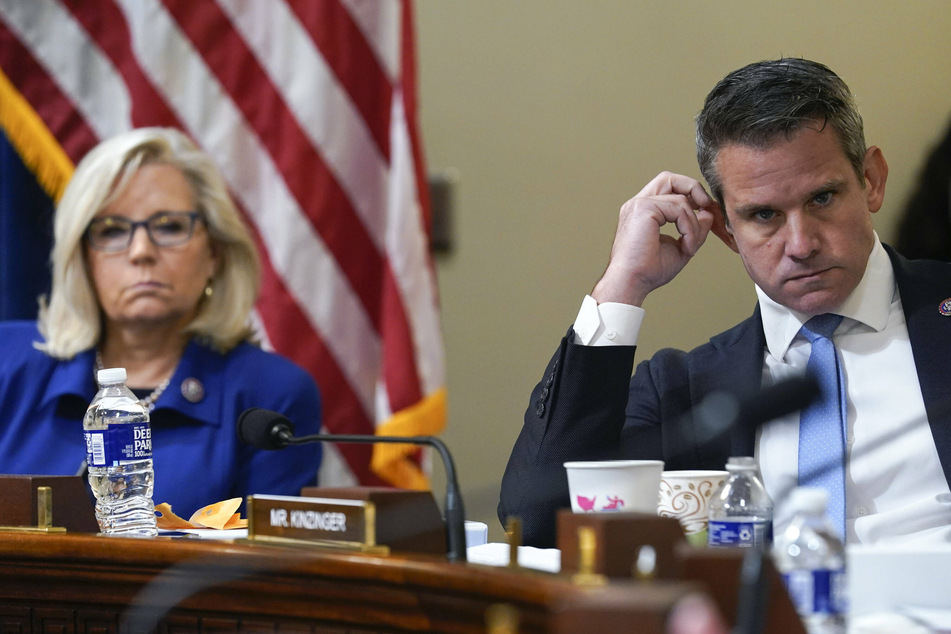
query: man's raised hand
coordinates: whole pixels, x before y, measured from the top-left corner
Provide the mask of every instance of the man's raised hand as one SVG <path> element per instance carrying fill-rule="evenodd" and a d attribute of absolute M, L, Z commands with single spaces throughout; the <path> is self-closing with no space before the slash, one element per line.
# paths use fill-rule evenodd
<path fill-rule="evenodd" d="M 640 192 L 621 207 L 618 225 L 608 267 L 592 292 L 592 296 L 599 302 L 616 302 L 640 306 L 650 292 L 672 280 L 701 247 L 715 222 L 719 221 L 720 207 L 707 193 L 699 181 L 689 177 L 664 171 L 648 183 Z M 660 228 L 672 223 L 676 229 L 677 237 L 662 233 Z"/>

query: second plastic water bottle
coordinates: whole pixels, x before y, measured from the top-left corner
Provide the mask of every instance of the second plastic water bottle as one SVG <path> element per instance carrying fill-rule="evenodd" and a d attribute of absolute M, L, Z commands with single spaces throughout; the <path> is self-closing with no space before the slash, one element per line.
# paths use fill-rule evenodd
<path fill-rule="evenodd" d="M 125 384 L 126 372 L 124 368 L 101 369 L 96 376 L 101 388 L 87 410 L 83 423 L 86 448 L 89 484 L 96 498 L 96 517 L 103 534 L 121 536 L 153 536 L 157 534 L 153 500 L 153 473 L 150 424 L 148 410 L 138 400 Z"/>
<path fill-rule="evenodd" d="M 729 476 L 711 498 L 709 508 L 708 544 L 712 547 L 728 547 L 761 548 L 767 547 L 772 539 L 772 525 L 773 505 L 761 480 L 755 460 L 751 457 L 731 457 L 726 466 Z"/>
<path fill-rule="evenodd" d="M 777 568 L 782 575 L 791 598 L 809 634 L 843 634 L 846 630 L 845 616 L 847 609 L 846 601 L 845 548 L 825 516 L 828 493 L 824 489 L 800 487 L 794 490 L 790 497 L 790 504 L 796 514 L 784 532 L 777 537 L 773 553 Z"/>

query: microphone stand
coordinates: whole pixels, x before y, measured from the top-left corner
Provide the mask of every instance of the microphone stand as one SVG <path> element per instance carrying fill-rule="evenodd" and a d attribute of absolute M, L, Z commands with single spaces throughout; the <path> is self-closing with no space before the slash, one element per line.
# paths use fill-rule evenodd
<path fill-rule="evenodd" d="M 736 620 L 732 634 L 760 634 L 764 633 L 765 619 L 769 596 L 769 587 L 766 575 L 766 564 L 764 560 L 768 555 L 761 549 L 752 549 L 745 554 L 741 567 Z"/>
<path fill-rule="evenodd" d="M 465 534 L 465 514 L 453 459 L 445 443 L 439 438 L 432 436 L 366 436 L 356 435 L 318 434 L 296 437 L 286 430 L 281 430 L 277 434 L 281 441 L 288 445 L 304 444 L 312 442 L 327 442 L 361 444 L 370 444 L 381 443 L 427 445 L 435 448 L 443 461 L 447 481 L 445 503 L 446 534 L 449 560 L 455 562 L 467 562 Z"/>

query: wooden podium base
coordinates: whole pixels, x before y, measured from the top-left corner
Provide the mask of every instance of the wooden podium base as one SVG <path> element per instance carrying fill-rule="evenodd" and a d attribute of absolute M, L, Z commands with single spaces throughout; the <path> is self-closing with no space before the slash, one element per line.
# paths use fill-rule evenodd
<path fill-rule="evenodd" d="M 654 576 L 656 582 L 672 584 L 693 584 L 711 597 L 728 623 L 758 619 L 763 625 L 761 631 L 778 634 L 806 634 L 779 574 L 767 553 L 756 561 L 761 566 L 754 584 L 744 586 L 742 579 L 744 560 L 749 551 L 741 548 L 717 548 L 696 547 L 688 544 L 676 519 L 636 513 L 576 513 L 564 508 L 557 515 L 558 539 L 563 574 L 573 574 L 582 569 L 582 550 L 579 540 L 579 528 L 593 532 L 596 544 L 587 564 L 592 569 L 584 571 L 610 577 L 613 586 L 618 580 L 634 578 L 635 566 L 642 547 L 652 546 L 656 561 Z M 612 608 L 610 592 L 592 600 L 606 602 L 595 610 L 579 609 L 578 624 L 592 623 L 598 610 L 604 610 L 603 619 L 614 613 L 618 623 L 639 614 L 638 609 L 650 607 L 654 618 L 664 614 L 683 593 L 681 588 L 670 586 L 665 593 L 641 583 L 638 593 L 646 602 L 640 607 L 619 600 Z M 588 627 L 589 631 L 606 631 L 612 621 L 604 621 L 604 630 Z M 649 632 L 664 630 L 644 629 Z"/>
<path fill-rule="evenodd" d="M 667 582 L 637 583 L 632 582 L 617 582 L 594 593 L 587 594 L 565 601 L 552 619 L 552 631 L 556 634 L 575 634 L 579 632 L 636 632 L 640 634 L 667 634 L 667 620 L 673 607 L 688 594 L 700 593 L 704 590 L 699 583 Z"/>

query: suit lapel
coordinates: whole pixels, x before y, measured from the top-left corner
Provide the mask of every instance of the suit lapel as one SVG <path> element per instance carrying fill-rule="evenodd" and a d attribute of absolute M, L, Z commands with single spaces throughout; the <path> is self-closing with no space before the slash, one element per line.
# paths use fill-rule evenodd
<path fill-rule="evenodd" d="M 734 328 L 713 338 L 707 353 L 691 359 L 691 397 L 694 408 L 711 392 L 724 391 L 742 398 L 758 392 L 762 385 L 762 380 L 765 339 L 759 306 L 758 303 L 752 316 Z M 699 447 L 705 463 L 726 463 L 722 456 L 754 456 L 755 430 L 746 426 L 736 425 L 729 434 L 724 434 Z"/>
<path fill-rule="evenodd" d="M 891 258 L 906 320 L 912 350 L 927 415 L 941 463 L 947 480 L 951 484 L 951 314 L 945 315 L 939 308 L 943 302 L 951 297 L 951 265 L 927 261 L 908 261 L 886 246 L 886 250 Z"/>

